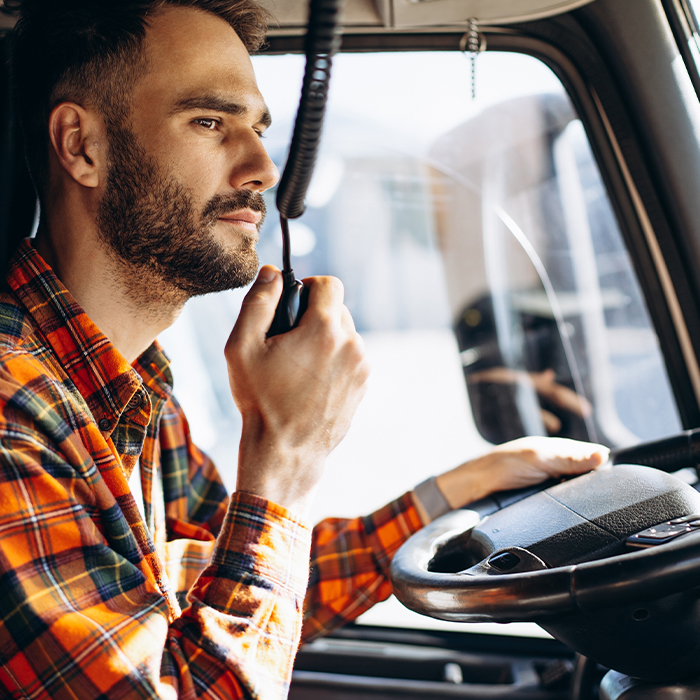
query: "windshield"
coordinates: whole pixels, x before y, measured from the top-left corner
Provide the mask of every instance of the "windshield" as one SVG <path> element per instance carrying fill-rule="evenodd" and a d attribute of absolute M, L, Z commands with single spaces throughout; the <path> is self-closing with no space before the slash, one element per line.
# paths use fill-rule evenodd
<path fill-rule="evenodd" d="M 656 336 L 583 128 L 557 77 L 537 59 L 510 53 L 485 53 L 478 57 L 474 100 L 469 58 L 459 53 L 406 52 L 379 54 L 343 54 L 335 58 L 324 138 L 304 217 L 290 224 L 295 275 L 330 274 L 340 277 L 346 288 L 346 302 L 365 341 L 373 368 L 369 391 L 344 442 L 330 457 L 312 516 L 353 516 L 374 510 L 429 477 L 489 449 L 489 445 L 527 434 L 562 435 L 622 446 L 671 434 L 681 429 Z M 230 397 L 223 348 L 239 308 L 242 292 L 231 292 L 190 301 L 177 324 L 160 338 L 173 360 L 176 394 L 185 407 L 196 442 L 216 460 L 229 488 L 233 490 L 240 421 Z M 282 170 L 298 102 L 304 58 L 290 55 L 254 57 L 257 80 L 275 121 L 265 136 L 267 150 Z M 281 265 L 281 237 L 272 191 L 266 192 L 269 214 L 259 244 L 260 261 Z M 391 601 L 364 615 L 364 622 L 421 626 L 448 626 L 404 610 Z"/>

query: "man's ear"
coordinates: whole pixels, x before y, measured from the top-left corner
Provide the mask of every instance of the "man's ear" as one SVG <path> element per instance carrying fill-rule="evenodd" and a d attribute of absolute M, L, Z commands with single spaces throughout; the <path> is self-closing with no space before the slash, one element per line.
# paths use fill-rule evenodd
<path fill-rule="evenodd" d="M 106 135 L 102 119 L 92 110 L 88 110 L 75 103 L 65 102 L 59 104 L 53 109 L 49 118 L 49 133 L 54 152 L 62 168 L 79 184 L 89 188 L 95 188 L 99 186 L 101 178 L 100 176 L 106 167 Z"/>

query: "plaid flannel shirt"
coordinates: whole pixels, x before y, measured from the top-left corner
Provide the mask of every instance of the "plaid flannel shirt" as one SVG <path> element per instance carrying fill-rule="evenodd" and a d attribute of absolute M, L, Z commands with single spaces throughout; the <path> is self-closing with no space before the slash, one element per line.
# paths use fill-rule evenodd
<path fill-rule="evenodd" d="M 27 240 L 14 257 L 0 300 L 0 697 L 33 698 L 283 698 L 286 694 L 303 621 L 305 639 L 323 634 L 351 619 L 391 593 L 386 571 L 396 549 L 422 525 L 409 494 L 369 516 L 353 520 L 326 520 L 313 531 L 283 508 L 247 493 L 227 495 L 213 464 L 192 444 L 185 416 L 173 396 L 168 361 L 156 342 L 131 367 L 86 315 Z M 126 480 L 139 466 L 145 513 L 141 515 Z M 307 590 L 311 548 L 311 580 Z"/>

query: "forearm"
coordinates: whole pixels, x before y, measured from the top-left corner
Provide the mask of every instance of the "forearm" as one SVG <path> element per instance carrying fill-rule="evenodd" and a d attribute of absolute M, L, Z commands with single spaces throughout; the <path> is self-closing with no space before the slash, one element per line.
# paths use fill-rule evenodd
<path fill-rule="evenodd" d="M 437 484 L 452 509 L 456 509 L 487 496 L 492 493 L 507 487 L 500 475 L 498 464 L 498 453 L 490 452 L 469 462 L 469 468 L 457 467 L 435 477 Z"/>
<path fill-rule="evenodd" d="M 237 491 L 254 495 L 280 505 L 301 517 L 306 517 L 310 509 L 325 459 L 325 453 L 317 449 L 316 444 L 306 445 L 302 441 L 286 440 L 280 437 L 279 432 L 271 429 L 259 415 L 244 417 L 242 436 L 240 442 L 236 487 Z"/>
<path fill-rule="evenodd" d="M 389 568 L 394 554 L 407 539 L 421 528 L 422 524 L 409 493 L 365 517 L 353 519 L 327 519 L 318 524 L 313 531 L 310 581 L 305 603 L 302 639 L 308 641 L 325 634 L 357 617 L 375 604 L 389 597 L 392 591 L 389 575 Z"/>

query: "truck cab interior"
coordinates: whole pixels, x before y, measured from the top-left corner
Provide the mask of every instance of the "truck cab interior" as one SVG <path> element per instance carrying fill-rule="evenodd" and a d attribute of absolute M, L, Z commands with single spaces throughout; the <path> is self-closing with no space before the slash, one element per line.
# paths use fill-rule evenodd
<path fill-rule="evenodd" d="M 374 366 L 371 386 L 346 439 L 329 461 L 313 516 L 353 516 L 376 509 L 422 480 L 501 443 L 524 435 L 551 435 L 600 442 L 612 448 L 614 466 L 571 481 L 494 497 L 438 519 L 408 543 L 393 562 L 395 596 L 330 636 L 307 644 L 298 654 L 290 697 L 311 700 L 459 698 L 654 700 L 700 698 L 700 495 L 698 491 L 700 390 L 700 1 L 672 0 L 346 0 L 341 15 L 340 44 L 333 66 L 323 137 L 303 216 L 289 223 L 296 276 L 332 274 L 342 278 L 349 306 Z M 235 291 L 190 301 L 180 319 L 161 339 L 173 362 L 177 394 L 188 415 L 195 441 L 219 463 L 235 452 L 241 424 L 227 388 L 223 346 L 243 295 Z M 284 166 L 301 89 L 308 8 L 306 0 L 263 0 L 275 18 L 264 50 L 253 59 L 258 82 L 274 118 L 265 145 L 280 169 Z M 36 200 L 24 164 L 6 70 L 0 82 L 0 257 L 3 263 L 39 221 Z M 271 215 L 260 235 L 259 258 L 280 265 L 280 226 Z M 273 212 L 275 191 L 265 194 Z"/>

